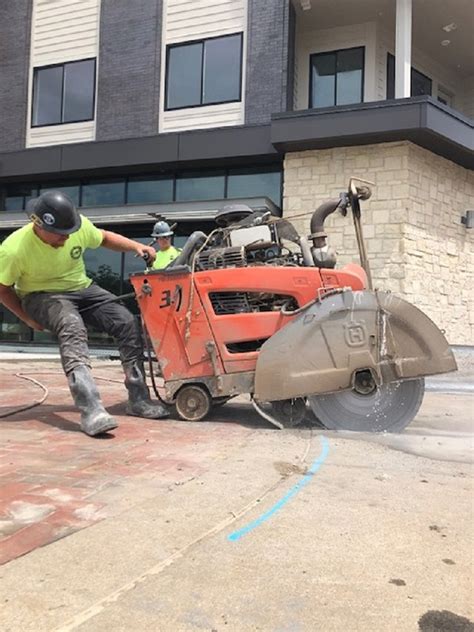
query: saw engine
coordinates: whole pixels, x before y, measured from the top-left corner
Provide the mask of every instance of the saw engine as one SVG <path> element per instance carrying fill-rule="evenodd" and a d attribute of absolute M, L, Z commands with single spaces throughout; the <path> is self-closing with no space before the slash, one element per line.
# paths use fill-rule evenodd
<path fill-rule="evenodd" d="M 371 197 L 368 185 L 351 179 L 347 192 L 320 205 L 311 216 L 309 236 L 300 235 L 288 220 L 273 216 L 268 210 L 253 210 L 241 203 L 226 207 L 216 215 L 216 228 L 208 235 L 196 230 L 189 238 L 179 256 L 165 269 L 133 274 L 131 278 L 144 322 L 165 383 L 160 394 L 164 401 L 175 406 L 180 417 L 191 422 L 205 418 L 212 406 L 221 405 L 238 394 L 248 393 L 257 412 L 276 427 L 293 427 L 303 421 L 309 406 L 320 423 L 331 430 L 400 431 L 415 417 L 424 396 L 424 376 L 456 370 L 455 360 L 442 333 L 426 315 L 405 300 L 390 293 L 372 289 L 370 269 L 362 233 L 360 202 Z M 324 222 L 328 215 L 337 211 L 345 215 L 351 210 L 361 263 L 337 267 L 336 252 L 328 245 Z"/>

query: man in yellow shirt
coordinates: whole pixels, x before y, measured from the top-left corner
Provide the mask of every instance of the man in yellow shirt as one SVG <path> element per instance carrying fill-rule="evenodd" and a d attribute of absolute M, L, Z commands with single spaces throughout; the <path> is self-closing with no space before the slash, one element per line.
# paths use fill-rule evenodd
<path fill-rule="evenodd" d="M 156 254 L 154 249 L 113 232 L 98 229 L 89 219 L 79 214 L 71 200 L 60 191 L 50 191 L 29 202 L 27 208 L 31 222 L 9 235 L 0 246 L 0 302 L 29 326 L 38 331 L 47 329 L 57 335 L 62 363 L 75 404 L 81 412 L 81 428 L 87 435 L 96 436 L 117 427 L 117 422 L 103 407 L 98 390 L 92 377 L 86 325 L 91 325 L 117 339 L 128 395 L 127 414 L 148 418 L 168 417 L 168 410 L 162 405 L 151 401 L 145 379 L 141 330 L 137 320 L 123 305 L 113 301 L 114 295 L 95 284 L 86 275 L 83 254 L 87 248 L 95 249 L 101 246 L 118 252 L 134 252 L 153 261 Z"/>
<path fill-rule="evenodd" d="M 157 241 L 159 249 L 151 269 L 162 269 L 167 267 L 171 261 L 172 261 L 179 255 L 180 251 L 173 246 L 171 242 L 174 234 L 167 222 L 163 221 L 158 221 L 154 226 L 152 235 Z"/>

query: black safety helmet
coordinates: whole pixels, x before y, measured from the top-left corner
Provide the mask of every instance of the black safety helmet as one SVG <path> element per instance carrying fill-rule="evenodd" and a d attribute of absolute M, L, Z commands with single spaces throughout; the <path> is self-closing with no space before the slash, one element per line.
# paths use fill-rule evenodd
<path fill-rule="evenodd" d="M 156 238 L 165 237 L 170 237 L 174 235 L 174 233 L 171 229 L 170 225 L 165 221 L 161 220 L 156 222 L 153 228 L 152 237 Z"/>
<path fill-rule="evenodd" d="M 60 191 L 49 191 L 42 194 L 38 197 L 29 201 L 26 207 L 26 212 L 35 225 L 49 232 L 64 235 L 68 235 L 75 232 L 81 228 L 81 217 L 74 204 L 68 196 Z"/>

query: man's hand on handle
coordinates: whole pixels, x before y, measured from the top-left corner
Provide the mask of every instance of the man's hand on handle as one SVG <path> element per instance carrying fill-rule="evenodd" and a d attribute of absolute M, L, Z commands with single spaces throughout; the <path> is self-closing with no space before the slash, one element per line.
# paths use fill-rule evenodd
<path fill-rule="evenodd" d="M 156 257 L 156 252 L 154 248 L 150 246 L 144 245 L 139 244 L 140 247 L 136 249 L 137 256 L 142 257 L 149 267 L 152 265 Z"/>

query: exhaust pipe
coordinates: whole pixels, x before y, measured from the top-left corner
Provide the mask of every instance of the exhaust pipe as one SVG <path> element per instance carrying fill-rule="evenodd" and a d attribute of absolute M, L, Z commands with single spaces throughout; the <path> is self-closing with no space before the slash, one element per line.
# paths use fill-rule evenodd
<path fill-rule="evenodd" d="M 332 199 L 321 204 L 314 212 L 311 219 L 310 226 L 311 234 L 307 237 L 314 243 L 311 249 L 311 253 L 315 266 L 322 268 L 334 268 L 336 264 L 337 259 L 335 250 L 327 245 L 327 234 L 324 228 L 324 223 L 327 217 L 338 209 L 344 203 L 342 199 Z"/>

